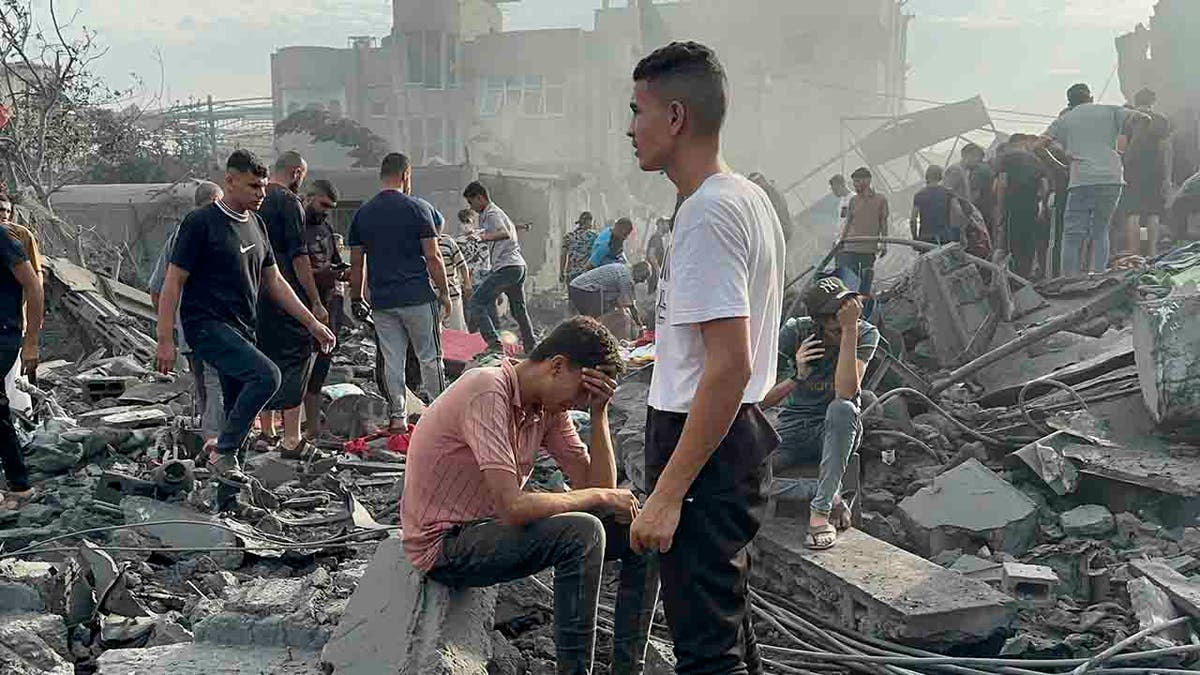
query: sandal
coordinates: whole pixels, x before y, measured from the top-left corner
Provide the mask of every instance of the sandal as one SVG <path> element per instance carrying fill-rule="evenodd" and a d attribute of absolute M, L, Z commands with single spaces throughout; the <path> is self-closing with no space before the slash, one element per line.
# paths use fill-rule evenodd
<path fill-rule="evenodd" d="M 39 494 L 36 488 L 31 487 L 22 492 L 9 492 L 0 503 L 0 510 L 7 511 L 19 511 Z"/>
<path fill-rule="evenodd" d="M 256 453 L 265 453 L 280 447 L 281 441 L 281 437 L 277 435 L 271 436 L 265 435 L 260 432 L 256 432 L 250 442 L 250 446 Z"/>
<path fill-rule="evenodd" d="M 277 446 L 281 459 L 298 460 L 305 462 L 319 462 L 327 459 L 331 457 L 328 453 L 320 449 L 310 441 L 308 439 L 302 438 L 296 446 L 290 449 L 286 447 L 281 443 Z"/>
<path fill-rule="evenodd" d="M 809 526 L 805 541 L 805 547 L 811 550 L 827 550 L 833 547 L 836 543 L 838 532 L 836 527 L 830 523 L 819 526 Z"/>

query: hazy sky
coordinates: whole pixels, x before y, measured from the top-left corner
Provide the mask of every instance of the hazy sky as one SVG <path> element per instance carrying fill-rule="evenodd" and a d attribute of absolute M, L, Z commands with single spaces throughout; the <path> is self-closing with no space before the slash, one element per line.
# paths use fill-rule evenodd
<path fill-rule="evenodd" d="M 1149 18 L 1155 0 L 909 0 L 905 10 L 916 15 L 909 32 L 910 97 L 953 101 L 980 93 L 991 107 L 1054 114 L 1063 106 L 1065 88 L 1076 81 L 1088 81 L 1098 96 L 1117 64 L 1112 38 Z M 391 27 L 391 0 L 257 0 L 251 4 L 224 0 L 57 0 L 60 16 L 76 15 L 76 23 L 95 29 L 109 50 L 99 69 L 116 84 L 128 85 L 131 72 L 140 76 L 151 93 L 160 90 L 159 54 L 165 76 L 165 97 L 172 101 L 211 94 L 218 99 L 269 95 L 269 55 L 275 49 L 290 45 L 345 46 L 348 35 L 386 35 Z M 591 28 L 593 13 L 602 0 L 526 0 L 506 8 L 509 28 L 579 26 Z M 1018 118 L 997 113 L 1000 126 L 1028 128 L 1042 125 L 1038 118 Z M 1104 101 L 1120 102 L 1121 96 L 1114 76 Z M 1033 120 L 1025 125 L 1008 122 L 1015 119 Z M 824 2 L 828 0 L 794 0 L 798 2 Z M 915 101 L 909 107 L 925 107 Z"/>

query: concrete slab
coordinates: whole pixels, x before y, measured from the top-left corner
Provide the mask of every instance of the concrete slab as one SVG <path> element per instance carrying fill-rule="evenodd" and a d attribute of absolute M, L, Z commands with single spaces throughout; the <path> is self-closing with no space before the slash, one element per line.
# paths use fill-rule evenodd
<path fill-rule="evenodd" d="M 173 548 L 220 549 L 237 546 L 236 536 L 227 530 L 200 525 L 169 524 L 165 525 L 150 525 L 139 528 L 140 532 L 156 539 L 165 546 Z M 145 497 L 126 497 L 120 504 L 127 524 L 134 524 L 167 521 L 189 521 L 216 524 L 217 520 L 192 508 L 178 504 L 164 502 Z M 225 569 L 235 569 L 239 567 L 244 557 L 243 552 L 236 551 L 199 551 L 195 553 L 171 553 L 175 557 L 184 557 L 201 553 L 210 557 Z"/>
<path fill-rule="evenodd" d="M 1135 358 L 1141 387 L 1146 407 L 1158 423 L 1185 423 L 1200 420 L 1200 361 L 1194 357 L 1200 352 L 1200 294 L 1192 293 L 1139 303 L 1133 313 Z"/>
<path fill-rule="evenodd" d="M 318 664 L 318 655 L 314 652 L 263 647 L 241 648 L 201 644 L 176 644 L 162 647 L 110 650 L 98 658 L 98 675 L 148 675 L 152 673 L 170 673 L 174 675 L 260 675 L 264 673 L 275 675 L 319 675 L 322 671 Z"/>
<path fill-rule="evenodd" d="M 1177 606 L 1191 616 L 1200 618 L 1200 584 L 1194 583 L 1168 566 L 1163 560 L 1132 560 L 1129 564 L 1131 573 L 1136 577 L 1144 577 L 1167 593 Z"/>
<path fill-rule="evenodd" d="M 973 458 L 935 478 L 932 484 L 905 498 L 899 505 L 898 512 L 915 544 L 924 555 L 931 557 L 945 549 L 975 550 L 985 544 L 992 550 L 1021 555 L 1034 543 L 1037 529 L 1037 507 L 1033 501 L 979 461 Z"/>
<path fill-rule="evenodd" d="M 70 656 L 67 647 L 67 629 L 61 616 L 48 614 L 7 615 L 0 622 L 0 673 L 7 675 L 73 675 L 75 666 L 66 658 Z"/>
<path fill-rule="evenodd" d="M 488 662 L 492 654 L 491 632 L 497 592 L 495 588 L 455 590 L 428 580 L 407 561 L 400 539 L 390 538 L 380 543 L 375 556 L 350 600 L 346 611 L 322 653 L 322 661 L 338 675 L 373 675 L 386 672 L 401 675 L 486 675 Z"/>
<path fill-rule="evenodd" d="M 1080 538 L 1105 538 L 1115 530 L 1115 520 L 1113 515 L 1105 506 L 1094 504 L 1086 504 L 1060 514 L 1060 524 L 1067 535 Z"/>
<path fill-rule="evenodd" d="M 766 522 L 755 542 L 754 582 L 769 590 L 791 597 L 835 623 L 862 632 L 913 645 L 933 647 L 984 641 L 1010 625 L 1015 616 L 1015 602 L 1009 597 L 980 583 L 854 529 L 840 534 L 837 546 L 827 551 L 812 551 L 803 547 L 804 528 L 791 520 L 778 519 Z"/>

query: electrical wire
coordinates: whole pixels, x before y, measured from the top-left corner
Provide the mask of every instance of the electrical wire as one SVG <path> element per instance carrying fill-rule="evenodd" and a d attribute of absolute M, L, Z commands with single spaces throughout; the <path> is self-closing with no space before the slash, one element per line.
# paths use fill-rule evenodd
<path fill-rule="evenodd" d="M 998 447 L 1007 448 L 1010 444 L 972 429 L 952 415 L 922 392 L 908 387 L 900 387 L 889 391 L 881 395 L 861 413 L 861 417 L 865 419 L 870 412 L 895 396 L 901 395 L 914 396 L 949 420 L 959 429 L 967 435 L 979 441 Z"/>
<path fill-rule="evenodd" d="M 1030 387 L 1036 384 L 1047 384 L 1067 392 L 1077 400 L 1085 411 L 1089 410 L 1087 403 L 1079 393 L 1069 385 L 1057 380 L 1049 379 L 1036 379 L 1028 382 L 1022 387 L 1018 394 L 1018 406 L 1027 423 L 1036 430 L 1044 434 L 1053 433 L 1053 429 L 1041 422 L 1035 421 L 1030 414 L 1025 398 Z"/>

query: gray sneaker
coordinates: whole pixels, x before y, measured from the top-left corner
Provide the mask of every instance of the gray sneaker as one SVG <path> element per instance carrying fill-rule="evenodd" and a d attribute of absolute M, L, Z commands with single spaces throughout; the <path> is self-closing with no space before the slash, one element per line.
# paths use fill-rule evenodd
<path fill-rule="evenodd" d="M 217 461 L 210 465 L 211 474 L 216 480 L 235 487 L 241 487 L 250 483 L 250 478 L 241 470 L 240 463 L 236 454 L 229 453 L 219 455 Z"/>

